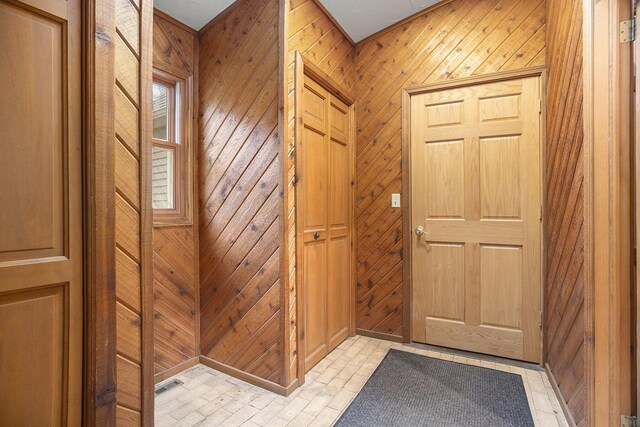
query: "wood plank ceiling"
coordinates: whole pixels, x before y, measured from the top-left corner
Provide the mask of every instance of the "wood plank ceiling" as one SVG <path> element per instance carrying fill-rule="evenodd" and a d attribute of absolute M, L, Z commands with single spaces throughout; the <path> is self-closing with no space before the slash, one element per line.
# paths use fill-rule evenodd
<path fill-rule="evenodd" d="M 439 5 L 427 13 L 377 37 L 358 44 L 356 57 L 357 135 L 356 183 L 357 187 L 357 324 L 359 329 L 401 337 L 403 330 L 403 315 L 402 274 L 403 266 L 401 209 L 393 209 L 390 205 L 391 193 L 401 193 L 401 101 L 401 90 L 405 87 L 439 81 L 545 64 L 545 42 L 546 26 L 545 1 L 493 0 L 456 0 Z"/>
<path fill-rule="evenodd" d="M 154 294 L 155 374 L 166 371 L 199 355 L 199 309 L 197 301 L 198 295 L 196 284 L 198 280 L 197 253 L 197 223 L 188 226 L 155 227 L 153 231 L 154 265 Z M 186 77 L 193 76 L 197 66 L 197 33 L 177 25 L 156 13 L 154 17 L 154 29 L 153 64 L 156 69 Z"/>
<path fill-rule="evenodd" d="M 200 280 L 202 326 L 201 339 L 202 354 L 216 361 L 280 385 L 283 378 L 283 340 L 281 336 L 280 215 L 281 172 L 278 155 L 280 148 L 278 129 L 278 74 L 279 60 L 278 39 L 279 9 L 277 0 L 246 0 L 239 3 L 230 11 L 200 32 L 200 61 L 199 188 Z"/>
<path fill-rule="evenodd" d="M 548 22 L 547 47 L 548 80 L 547 99 L 546 195 L 547 199 L 546 234 L 546 261 L 547 267 L 545 333 L 548 363 L 577 425 L 587 425 L 585 367 L 585 334 L 586 328 L 584 302 L 584 251 L 583 228 L 584 219 L 583 154 L 582 7 L 582 1 L 548 0 L 547 18 Z"/>

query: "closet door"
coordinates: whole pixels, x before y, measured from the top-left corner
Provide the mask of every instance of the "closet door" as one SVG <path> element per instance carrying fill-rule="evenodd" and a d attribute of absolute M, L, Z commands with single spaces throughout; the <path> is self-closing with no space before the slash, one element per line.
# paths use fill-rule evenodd
<path fill-rule="evenodd" d="M 299 165 L 301 178 L 301 192 L 303 208 L 303 259 L 305 311 L 305 365 L 308 369 L 314 365 L 328 353 L 327 340 L 327 268 L 328 250 L 327 246 L 328 228 L 328 163 L 327 158 L 329 134 L 328 112 L 328 94 L 323 88 L 306 76 L 303 94 L 303 125 Z"/>
<path fill-rule="evenodd" d="M 0 143 L 0 286 L 0 426 L 77 426 L 81 424 L 82 382 L 82 343 L 83 297 L 81 112 L 80 44 L 81 4 L 79 0 L 27 0 L 23 2 L 0 0 Z"/>
<path fill-rule="evenodd" d="M 302 257 L 302 295 L 305 310 L 304 315 L 305 365 L 307 371 L 348 337 L 352 302 L 352 225 L 353 197 L 352 193 L 353 155 L 353 108 L 346 105 L 313 80 L 305 76 L 301 110 L 302 120 L 301 140 L 298 149 L 298 171 L 301 206 L 300 225 L 303 244 Z"/>

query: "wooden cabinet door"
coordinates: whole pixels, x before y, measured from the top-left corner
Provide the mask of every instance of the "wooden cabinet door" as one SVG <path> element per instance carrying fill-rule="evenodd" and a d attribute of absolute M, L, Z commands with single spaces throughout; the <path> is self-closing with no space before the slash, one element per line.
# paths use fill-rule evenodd
<path fill-rule="evenodd" d="M 306 75 L 302 95 L 302 124 L 301 139 L 297 153 L 300 182 L 298 189 L 301 201 L 300 212 L 303 245 L 302 254 L 304 312 L 305 367 L 307 371 L 349 336 L 352 277 L 352 157 L 353 143 L 352 130 L 353 110 L 338 99 Z"/>
<path fill-rule="evenodd" d="M 420 226 L 425 230 L 412 233 L 412 340 L 426 343 L 535 362 L 541 362 L 541 226 L 540 79 L 534 77 L 449 89 L 411 96 L 411 134 L 412 224 L 414 231 Z"/>
<path fill-rule="evenodd" d="M 82 359 L 82 201 L 80 63 L 80 35 L 81 9 L 79 0 L 34 0 L 15 2 L 0 1 L 0 91 L 2 98 L 0 105 L 0 420 L 1 426 L 52 426 L 81 424 Z"/>

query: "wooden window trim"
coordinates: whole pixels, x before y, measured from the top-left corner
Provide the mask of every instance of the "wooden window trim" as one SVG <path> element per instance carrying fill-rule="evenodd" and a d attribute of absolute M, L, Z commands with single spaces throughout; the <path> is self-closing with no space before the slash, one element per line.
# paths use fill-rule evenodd
<path fill-rule="evenodd" d="M 154 68 L 153 75 L 153 81 L 170 87 L 171 91 L 169 110 L 168 136 L 167 141 L 157 140 L 152 137 L 150 141 L 151 145 L 174 150 L 174 209 L 153 209 L 153 227 L 172 226 L 185 226 L 193 224 L 193 124 L 191 118 L 194 106 L 193 76 L 177 76 Z M 176 90 L 179 90 L 180 106 L 180 128 L 177 143 L 174 138 L 176 125 L 175 108 Z"/>

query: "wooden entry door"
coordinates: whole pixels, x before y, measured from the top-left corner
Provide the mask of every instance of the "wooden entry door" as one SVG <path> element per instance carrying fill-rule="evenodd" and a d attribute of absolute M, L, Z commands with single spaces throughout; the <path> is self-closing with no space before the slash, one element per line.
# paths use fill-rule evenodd
<path fill-rule="evenodd" d="M 3 98 L 0 107 L 0 426 L 81 426 L 82 358 L 82 261 L 82 189 L 80 40 L 81 9 L 80 0 L 27 0 L 19 2 L 0 0 L 0 92 Z"/>
<path fill-rule="evenodd" d="M 413 95 L 411 99 L 411 139 L 412 271 L 412 340 L 420 342 L 534 362 L 541 362 L 541 173 L 540 128 L 541 85 L 539 76 L 491 83 L 451 88 Z"/>
<path fill-rule="evenodd" d="M 302 116 L 301 138 L 297 148 L 299 187 L 300 194 L 298 238 L 301 245 L 302 291 L 304 302 L 304 326 L 305 367 L 307 371 L 349 336 L 352 313 L 351 289 L 354 285 L 353 280 L 352 236 L 353 198 L 352 180 L 353 172 L 353 125 L 354 118 L 353 107 L 347 105 L 305 74 L 301 103 L 298 110 Z"/>

